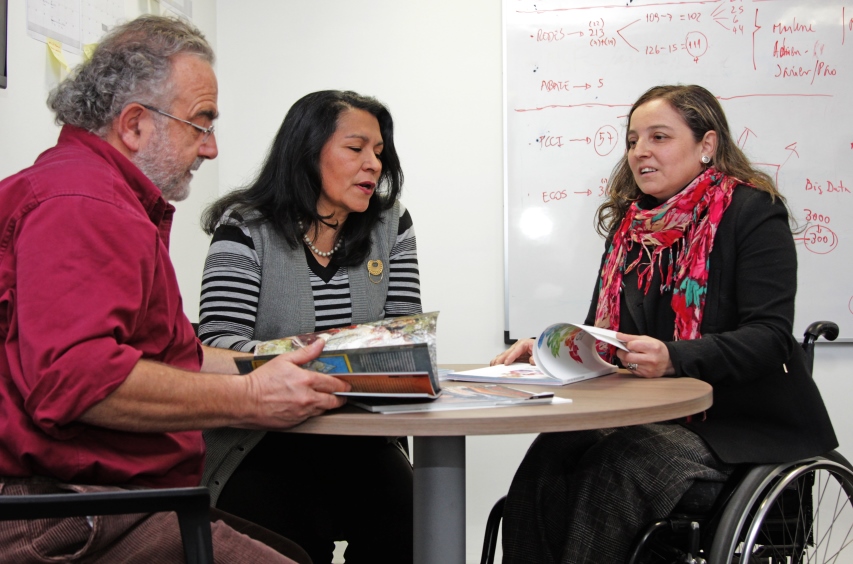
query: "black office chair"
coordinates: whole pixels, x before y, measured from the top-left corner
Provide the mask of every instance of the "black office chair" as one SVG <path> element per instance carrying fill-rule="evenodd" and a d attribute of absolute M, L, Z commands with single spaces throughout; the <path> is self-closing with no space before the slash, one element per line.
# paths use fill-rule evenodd
<path fill-rule="evenodd" d="M 42 495 L 0 496 L 0 520 L 21 520 L 96 515 L 109 515 L 174 511 L 177 515 L 187 564 L 214 564 L 209 512 L 210 495 L 206 487 L 190 487 L 169 489 L 147 489 L 88 493 L 48 494 Z"/>
<path fill-rule="evenodd" d="M 853 466 L 837 452 L 785 464 L 746 466 L 726 483 L 696 482 L 683 497 L 668 518 L 649 525 L 636 540 L 628 564 L 757 564 L 838 562 L 853 562 Z M 481 564 L 493 563 L 505 496 L 494 505 L 487 522 Z M 831 341 L 838 337 L 838 326 L 830 321 L 813 322 L 805 331 L 803 345 L 810 370 L 813 364 L 815 341 L 822 336 Z M 833 537 L 836 526 L 841 530 Z"/>

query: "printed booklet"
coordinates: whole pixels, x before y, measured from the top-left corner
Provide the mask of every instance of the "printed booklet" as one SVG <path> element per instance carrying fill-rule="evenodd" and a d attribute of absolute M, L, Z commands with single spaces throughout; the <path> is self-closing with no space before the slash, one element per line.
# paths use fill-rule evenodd
<path fill-rule="evenodd" d="M 495 384 L 484 384 L 472 386 L 457 386 L 442 388 L 440 396 L 430 401 L 416 400 L 404 400 L 388 397 L 368 397 L 350 398 L 347 402 L 372 412 L 387 414 L 438 411 L 526 405 L 532 405 L 553 402 L 553 392 L 532 392 Z"/>
<path fill-rule="evenodd" d="M 246 374 L 279 354 L 299 349 L 319 339 L 325 340 L 325 347 L 321 356 L 303 366 L 308 369 L 333 375 L 350 383 L 353 390 L 338 395 L 355 396 L 380 396 L 400 398 L 436 398 L 441 393 L 435 354 L 435 340 L 437 312 L 385 319 L 375 322 L 261 342 L 256 346 L 253 357 L 236 358 L 235 362 L 241 374 Z"/>
<path fill-rule="evenodd" d="M 536 366 L 526 363 L 519 363 L 508 365 L 500 365 L 458 372 L 450 372 L 443 377 L 447 380 L 478 382 L 547 385 L 560 386 L 615 372 L 617 367 L 603 360 L 596 350 L 596 339 L 605 342 L 623 350 L 627 350 L 623 342 L 617 340 L 615 331 L 582 325 L 560 323 L 549 326 L 536 340 L 533 349 L 533 358 Z"/>

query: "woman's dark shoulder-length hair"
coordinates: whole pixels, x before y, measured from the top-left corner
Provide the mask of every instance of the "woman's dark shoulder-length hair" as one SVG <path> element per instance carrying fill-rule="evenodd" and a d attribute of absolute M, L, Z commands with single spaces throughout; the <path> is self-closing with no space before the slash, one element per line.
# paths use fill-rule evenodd
<path fill-rule="evenodd" d="M 713 166 L 717 171 L 747 183 L 784 201 L 771 178 L 765 173 L 753 166 L 731 135 L 729 125 L 723 109 L 716 97 L 701 85 L 657 85 L 647 90 L 632 106 L 628 114 L 626 130 L 630 128 L 631 117 L 636 109 L 646 103 L 658 99 L 666 101 L 683 119 L 692 132 L 694 140 L 698 143 L 709 130 L 717 133 L 717 147 L 709 166 Z M 626 151 L 611 173 L 607 198 L 598 209 L 596 215 L 596 231 L 605 238 L 620 222 L 631 203 L 643 195 L 633 176 L 628 160 L 628 140 L 626 135 L 625 143 Z"/>
<path fill-rule="evenodd" d="M 321 193 L 320 155 L 323 147 L 335 132 L 342 112 L 352 109 L 364 110 L 377 118 L 384 145 L 380 158 L 382 169 L 379 181 L 366 211 L 349 214 L 341 233 L 345 245 L 334 255 L 337 263 L 344 265 L 358 264 L 367 258 L 370 246 L 370 233 L 380 219 L 382 212 L 392 207 L 402 191 L 403 174 L 393 139 L 393 120 L 387 108 L 376 99 L 349 91 L 326 90 L 308 94 L 296 102 L 287 113 L 256 179 L 247 186 L 227 194 L 210 205 L 202 214 L 202 228 L 211 235 L 224 213 L 232 208 L 244 217 L 259 214 L 256 222 L 268 222 L 285 238 L 292 248 L 298 248 L 303 234 L 298 225 L 300 220 L 305 227 L 316 222 L 329 220 L 317 214 L 317 203 Z"/>

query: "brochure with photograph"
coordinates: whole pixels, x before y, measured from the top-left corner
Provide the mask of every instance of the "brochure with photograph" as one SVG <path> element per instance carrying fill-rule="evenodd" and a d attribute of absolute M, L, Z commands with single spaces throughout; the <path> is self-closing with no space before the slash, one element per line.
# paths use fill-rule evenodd
<path fill-rule="evenodd" d="M 448 380 L 479 382 L 548 385 L 560 386 L 615 372 L 617 367 L 603 360 L 596 350 L 596 339 L 605 342 L 623 350 L 627 350 L 623 342 L 617 340 L 615 331 L 582 325 L 560 323 L 549 326 L 536 340 L 533 349 L 533 358 L 535 365 L 524 363 L 494 366 L 458 372 L 450 372 L 444 378 Z"/>
<path fill-rule="evenodd" d="M 248 373 L 279 354 L 294 351 L 321 339 L 325 341 L 323 353 L 316 359 L 303 366 L 308 369 L 332 375 L 347 381 L 352 385 L 352 391 L 338 394 L 352 396 L 376 395 L 401 397 L 436 398 L 440 392 L 435 351 L 435 335 L 438 312 L 385 319 L 380 321 L 324 331 L 293 336 L 259 343 L 255 349 L 255 356 L 234 359 L 241 374 Z"/>

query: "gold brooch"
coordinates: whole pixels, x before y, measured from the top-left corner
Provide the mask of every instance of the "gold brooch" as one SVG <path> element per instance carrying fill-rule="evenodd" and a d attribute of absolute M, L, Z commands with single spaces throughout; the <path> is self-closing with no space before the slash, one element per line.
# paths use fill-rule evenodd
<path fill-rule="evenodd" d="M 383 278 L 383 273 L 384 267 L 382 261 L 378 259 L 374 259 L 367 262 L 367 268 L 369 276 L 369 279 L 372 283 L 377 284 L 381 282 Z M 375 279 L 376 276 L 379 279 Z"/>

